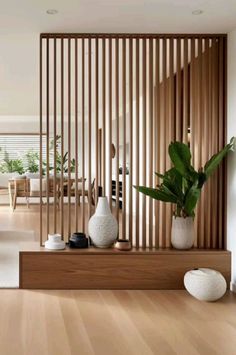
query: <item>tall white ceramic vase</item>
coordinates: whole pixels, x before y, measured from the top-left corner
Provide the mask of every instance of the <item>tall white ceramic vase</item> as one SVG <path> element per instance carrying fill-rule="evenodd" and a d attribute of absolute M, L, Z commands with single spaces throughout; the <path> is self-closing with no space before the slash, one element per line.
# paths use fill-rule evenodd
<path fill-rule="evenodd" d="M 192 248 L 194 241 L 194 222 L 192 217 L 185 217 L 187 218 L 173 216 L 172 222 L 171 239 L 172 246 L 176 249 L 182 249 L 180 250 L 188 249 Z"/>
<path fill-rule="evenodd" d="M 96 247 L 103 248 L 108 248 L 112 246 L 115 241 L 117 237 L 118 231 L 118 224 L 115 218 L 112 214 L 110 210 L 108 202 L 107 197 L 99 197 L 97 206 L 95 214 L 90 218 L 88 225 L 88 232 L 91 239 L 93 243 Z"/>

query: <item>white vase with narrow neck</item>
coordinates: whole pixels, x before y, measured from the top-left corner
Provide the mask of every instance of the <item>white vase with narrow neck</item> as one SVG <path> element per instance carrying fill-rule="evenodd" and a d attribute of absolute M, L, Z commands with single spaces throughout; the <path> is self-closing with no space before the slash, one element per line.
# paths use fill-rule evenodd
<path fill-rule="evenodd" d="M 90 218 L 88 225 L 88 232 L 91 239 L 93 243 L 96 247 L 103 248 L 108 248 L 112 246 L 115 241 L 117 237 L 118 231 L 118 224 L 115 218 L 112 214 L 110 210 L 108 202 L 107 197 L 99 197 L 97 206 L 95 214 Z"/>
<path fill-rule="evenodd" d="M 172 223 L 171 238 L 171 242 L 172 246 L 176 249 L 184 250 L 192 248 L 192 247 L 194 243 L 194 221 L 192 217 L 177 217 L 173 216 Z"/>

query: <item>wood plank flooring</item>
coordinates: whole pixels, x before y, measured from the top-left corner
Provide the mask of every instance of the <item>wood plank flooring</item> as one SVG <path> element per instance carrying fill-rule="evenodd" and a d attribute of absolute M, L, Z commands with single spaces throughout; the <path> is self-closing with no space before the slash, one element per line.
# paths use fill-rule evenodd
<path fill-rule="evenodd" d="M 0 290 L 1 315 L 0 320 L 0 354 L 5 355 L 78 355 L 92 354 L 101 355 L 149 355 L 154 354 L 163 355 L 167 354 L 192 355 L 232 355 L 236 354 L 236 295 L 229 293 L 220 301 L 215 303 L 204 303 L 196 300 L 183 291 L 37 291 L 15 290 Z"/>
<path fill-rule="evenodd" d="M 31 230 L 35 231 L 36 237 L 39 241 L 40 229 L 40 209 L 39 205 L 35 204 L 31 204 L 29 209 L 25 204 L 18 204 L 14 211 L 8 206 L 0 206 L 1 223 L 4 227 L 12 229 L 21 230 Z M 64 227 L 64 234 L 66 240 L 68 236 L 68 205 L 64 204 L 64 215 L 63 219 Z M 50 227 L 50 233 L 54 233 L 53 226 L 54 217 L 53 210 L 53 205 L 50 205 L 49 213 Z M 72 232 L 76 231 L 75 226 L 75 207 L 73 204 L 71 207 L 71 230 Z M 43 205 L 43 214 L 42 218 L 43 222 L 43 231 L 44 239 L 46 239 L 46 205 Z M 82 204 L 78 208 L 78 228 L 80 232 L 82 229 Z M 85 207 L 85 231 L 87 234 L 88 209 L 88 205 L 86 202 Z M 60 224 L 61 212 L 58 208 L 57 213 L 57 231 L 60 232 Z M 94 212 L 94 208 L 92 205 L 92 215 Z M 113 211 L 115 214 L 115 209 L 113 206 Z M 121 227 L 120 232 L 121 234 Z"/>

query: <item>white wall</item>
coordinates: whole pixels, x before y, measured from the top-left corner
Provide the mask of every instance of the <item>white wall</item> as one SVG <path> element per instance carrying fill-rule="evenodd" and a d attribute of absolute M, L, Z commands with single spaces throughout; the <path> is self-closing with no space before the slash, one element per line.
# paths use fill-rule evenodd
<path fill-rule="evenodd" d="M 227 209 L 227 248 L 232 251 L 232 281 L 231 285 L 232 289 L 236 292 L 236 153 L 231 153 L 228 157 L 228 177 L 227 192 L 228 196 Z M 228 141 L 233 135 L 236 136 L 236 28 L 233 32 L 229 33 L 228 38 L 228 120 L 227 135 Z"/>
<path fill-rule="evenodd" d="M 0 46 L 1 50 L 0 61 L 0 115 L 5 115 L 26 116 L 37 115 L 39 110 L 39 33 L 23 34 L 18 33 L 14 34 L 0 34 Z"/>

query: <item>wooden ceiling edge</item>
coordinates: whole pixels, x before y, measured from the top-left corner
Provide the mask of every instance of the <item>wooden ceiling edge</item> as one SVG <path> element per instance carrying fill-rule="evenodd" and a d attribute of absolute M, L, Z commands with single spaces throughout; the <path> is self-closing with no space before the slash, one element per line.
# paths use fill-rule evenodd
<path fill-rule="evenodd" d="M 123 37 L 130 38 L 170 38 L 205 38 L 227 38 L 227 34 L 225 33 L 215 34 L 216 33 L 198 34 L 178 34 L 180 33 L 174 34 L 163 34 L 155 33 L 157 34 L 149 33 L 95 33 L 41 33 L 40 36 L 41 39 L 54 38 L 60 38 L 58 39 L 65 38 L 125 38 Z"/>

